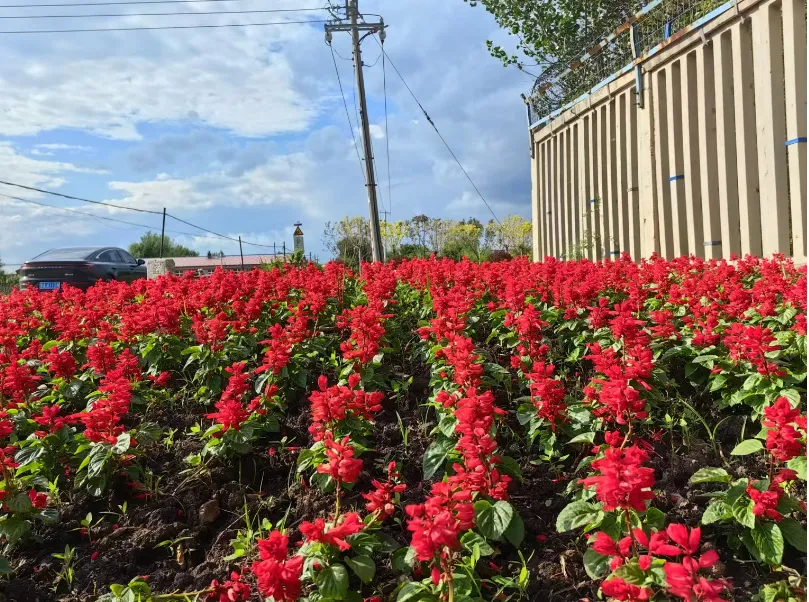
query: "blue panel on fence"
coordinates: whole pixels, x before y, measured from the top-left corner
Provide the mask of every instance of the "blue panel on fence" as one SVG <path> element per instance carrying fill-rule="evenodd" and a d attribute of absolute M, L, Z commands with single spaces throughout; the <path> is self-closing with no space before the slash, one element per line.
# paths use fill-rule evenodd
<path fill-rule="evenodd" d="M 669 181 L 672 182 L 680 180 L 684 180 L 684 175 L 674 175 L 669 178 Z"/>
<path fill-rule="evenodd" d="M 721 240 L 719 241 L 708 241 L 704 242 L 704 246 L 721 246 Z"/>
<path fill-rule="evenodd" d="M 798 138 L 791 139 L 786 141 L 786 146 L 789 146 L 795 144 L 802 143 L 806 143 L 807 141 L 807 137 L 796 137 Z"/>

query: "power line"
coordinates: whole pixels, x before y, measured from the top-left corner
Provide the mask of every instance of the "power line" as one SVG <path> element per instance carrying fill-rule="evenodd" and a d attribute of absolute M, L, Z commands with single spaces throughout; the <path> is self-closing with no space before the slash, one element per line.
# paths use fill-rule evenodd
<path fill-rule="evenodd" d="M 357 156 L 361 170 L 363 174 L 363 178 L 365 181 L 365 173 L 363 169 L 362 162 L 359 152 L 358 147 L 354 133 L 354 127 L 351 121 L 349 112 L 338 69 L 335 56 L 335 52 L 331 44 L 328 45 L 331 51 L 332 57 L 340 91 L 344 106 L 347 119 L 349 124 L 350 132 L 352 136 L 353 143 Z"/>
<path fill-rule="evenodd" d="M 59 193 L 38 188 L 26 186 L 0 180 L 0 184 L 4 184 L 59 197 L 104 206 L 163 216 L 163 212 L 112 204 Z M 44 206 L 82 214 L 101 219 L 111 220 L 152 230 L 156 230 L 157 228 L 116 219 L 88 214 L 74 210 L 56 207 L 4 194 L 0 195 Z M 202 227 L 167 213 L 165 215 L 187 225 L 215 236 L 222 239 L 239 242 L 239 239 L 227 236 Z M 195 237 L 208 238 L 197 234 L 186 232 L 170 230 L 166 229 L 166 231 L 178 234 Z M 276 248 L 273 246 L 250 242 L 242 239 L 241 243 L 264 248 Z"/>
<path fill-rule="evenodd" d="M 0 16 L 0 19 L 36 19 L 59 18 L 130 17 L 150 16 L 209 15 L 252 14 L 280 13 L 312 11 L 322 11 L 326 9 L 320 8 L 278 9 L 256 10 L 211 11 L 195 12 L 172 12 L 150 13 L 127 13 L 105 14 L 86 14 L 82 15 L 78 14 L 42 15 L 26 15 Z"/>
<path fill-rule="evenodd" d="M 93 2 L 64 3 L 38 4 L 10 5 L 0 5 L 0 8 L 36 8 L 69 7 L 92 6 L 117 6 L 140 5 L 163 4 L 182 4 L 205 3 L 231 2 L 240 0 L 137 0 L 133 1 Z"/>
<path fill-rule="evenodd" d="M 33 187 L 0 180 L 0 184 L 11 186 L 63 198 L 73 200 L 104 206 L 120 209 L 152 214 L 163 216 L 162 212 L 145 209 L 140 209 L 135 207 L 131 207 L 104 202 L 91 200 Z"/>
<path fill-rule="evenodd" d="M 145 229 L 150 231 L 159 229 L 155 226 L 151 226 L 127 221 L 114 218 L 96 215 L 68 208 L 55 206 L 25 198 L 0 193 L 0 197 L 6 198 L 43 207 L 76 214 L 84 216 L 98 220 L 102 220 L 124 224 Z M 201 236 L 198 234 L 181 231 L 166 229 L 165 232 L 187 236 L 203 238 L 214 238 L 216 237 Z"/>
<path fill-rule="evenodd" d="M 176 26 L 126 27 L 106 28 L 80 29 L 40 30 L 14 31 L 0 31 L 0 35 L 27 34 L 73 33 L 92 32 L 113 32 L 136 31 L 171 30 L 206 29 L 225 28 L 231 28 L 261 26 L 286 25 L 321 23 L 325 23 L 329 21 L 325 19 L 320 19 L 316 20 L 280 21 L 273 22 L 226 24 L 219 24 Z"/>
<path fill-rule="evenodd" d="M 413 92 L 389 56 L 385 51 L 383 46 L 374 34 L 373 38 L 380 47 L 382 52 L 385 56 L 411 96 L 417 104 L 445 146 L 468 180 L 488 209 L 497 223 L 501 223 L 499 219 L 468 173 L 444 138 L 431 118 Z"/>
<path fill-rule="evenodd" d="M 25 203 L 36 205 L 47 208 L 55 209 L 88 217 L 98 220 L 104 220 L 149 229 L 153 229 L 153 227 L 114 218 L 93 215 L 93 214 L 82 212 L 77 210 L 50 205 L 29 199 L 25 199 L 20 197 L 0 193 L 0 197 L 3 197 Z"/>
<path fill-rule="evenodd" d="M 271 248 L 275 249 L 275 246 L 253 243 L 243 239 L 235 238 L 221 234 L 197 225 L 177 217 L 166 212 L 166 216 L 192 227 L 208 233 L 222 239 L 238 242 L 252 246 L 264 248 Z M 194 234 L 186 233 L 186 235 L 193 236 L 199 236 Z"/>

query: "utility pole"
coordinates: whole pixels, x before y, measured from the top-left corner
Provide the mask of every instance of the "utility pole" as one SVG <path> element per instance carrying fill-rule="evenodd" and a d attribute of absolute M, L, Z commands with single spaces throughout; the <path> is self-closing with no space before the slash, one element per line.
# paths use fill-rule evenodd
<path fill-rule="evenodd" d="M 241 270 L 244 271 L 244 261 L 243 254 L 241 237 L 240 236 L 238 237 L 239 243 L 240 254 L 241 262 Z"/>
<path fill-rule="evenodd" d="M 160 245 L 159 258 L 163 259 L 165 232 L 166 210 L 165 206 L 163 210 L 162 223 Z"/>
<path fill-rule="evenodd" d="M 384 43 L 385 33 L 385 26 L 382 19 L 373 23 L 358 23 L 358 0 L 346 0 L 345 7 L 346 17 L 350 23 L 345 23 L 339 18 L 325 25 L 327 43 L 331 44 L 333 31 L 347 31 L 351 33 L 352 39 L 355 74 L 358 93 L 363 152 L 365 160 L 366 183 L 369 205 L 372 257 L 374 262 L 382 261 L 383 249 L 380 228 L 379 212 L 377 200 L 377 191 L 367 110 L 361 52 L 361 43 L 364 38 L 379 31 L 380 38 Z M 360 38 L 360 31 L 367 32 Z"/>

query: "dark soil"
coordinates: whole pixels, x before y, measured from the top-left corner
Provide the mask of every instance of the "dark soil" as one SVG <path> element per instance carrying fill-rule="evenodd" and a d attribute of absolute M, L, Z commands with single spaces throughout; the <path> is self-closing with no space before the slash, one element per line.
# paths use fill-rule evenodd
<path fill-rule="evenodd" d="M 255 523 L 265 517 L 276 525 L 286 514 L 288 528 L 329 513 L 335 498 L 295 481 L 296 451 L 269 454 L 269 441 L 256 448 L 253 453 L 230 465 L 212 464 L 206 471 L 190 472 L 184 458 L 202 447 L 199 439 L 186 434 L 203 410 L 191 407 L 148 416 L 163 426 L 177 429 L 174 445 L 153 444 L 146 455 L 146 466 L 161 479 L 152 495 L 138 501 L 124 483 L 117 484 L 109 498 L 96 500 L 77 492 L 61 507 L 59 523 L 40 532 L 39 538 L 11 554 L 14 577 L 0 586 L 6 602 L 90 602 L 108 591 L 111 583 L 125 583 L 137 576 L 146 576 L 154 592 L 202 590 L 214 579 L 224 580 L 240 563 L 223 559 L 233 552 L 230 542 L 245 525 L 245 515 Z M 524 552 L 531 575 L 527 599 L 553 602 L 597 600 L 598 582 L 588 578 L 581 561 L 587 542 L 578 532 L 557 534 L 554 521 L 568 500 L 562 494 L 571 474 L 555 474 L 547 464 L 532 465 L 537 449 L 526 450 L 526 442 L 506 433 L 522 433 L 512 413 L 507 419 L 508 428 L 501 429 L 503 453 L 514 457 L 521 466 L 523 481 L 514 486 L 511 501 L 524 520 L 526 531 Z M 425 378 L 417 378 L 408 397 L 398 402 L 388 401 L 376 424 L 373 442 L 378 447 L 365 456 L 365 471 L 354 492 L 344 495 L 344 507 L 364 508 L 359 492 L 368 490 L 372 476 L 382 476 L 384 464 L 395 458 L 409 489 L 402 495 L 404 504 L 422 502 L 430 483 L 422 483 L 422 461 L 435 418 L 421 405 L 428 395 Z M 667 434 L 655 443 L 651 454 L 657 478 L 655 506 L 666 513 L 667 520 L 698 526 L 710 486 L 689 484 L 690 475 L 703 466 L 727 466 L 708 443 L 698 437 L 687 446 L 681 441 L 669 441 Z M 732 580 L 734 601 L 750 600 L 762 584 L 779 578 L 766 572 L 758 563 L 733 559 L 719 529 L 707 530 L 722 555 L 718 573 Z M 289 445 L 309 446 L 308 404 L 303 396 L 291 404 L 279 438 L 286 435 Z M 497 570 L 518 571 L 518 555 L 507 545 L 492 558 L 481 559 L 478 570 L 484 576 Z M 739 438 L 741 422 L 734 418 L 726 421 L 717 433 L 717 444 L 726 457 Z M 379 566 L 373 591 L 390 595 L 401 578 L 385 565 Z M 75 549 L 73 583 L 57 579 L 63 564 L 52 555 L 63 552 L 66 545 Z M 405 527 L 389 521 L 385 533 L 405 546 L 410 539 Z M 735 477 L 764 474 L 767 467 L 755 466 L 752 459 L 737 468 Z M 79 522 L 89 513 L 102 521 L 84 536 Z M 796 554 L 785 556 L 785 563 L 805 573 L 805 559 Z M 402 440 L 397 411 L 408 431 L 407 446 Z M 123 501 L 129 502 L 126 515 L 104 514 L 117 512 Z M 566 462 L 574 467 L 579 458 L 574 452 Z"/>

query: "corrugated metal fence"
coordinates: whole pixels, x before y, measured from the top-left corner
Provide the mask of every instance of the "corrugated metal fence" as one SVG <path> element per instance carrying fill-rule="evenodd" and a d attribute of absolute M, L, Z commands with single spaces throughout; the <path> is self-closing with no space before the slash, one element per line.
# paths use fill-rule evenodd
<path fill-rule="evenodd" d="M 719 5 L 678 31 L 665 30 L 665 40 L 651 48 L 640 48 L 637 36 L 645 14 L 639 14 L 601 45 L 614 44 L 623 33 L 634 49 L 632 62 L 582 95 L 544 117 L 535 113 L 545 96 L 541 89 L 529 100 L 531 121 L 533 236 L 534 256 L 609 258 L 626 251 L 636 259 L 656 252 L 667 258 L 690 254 L 707 258 L 784 253 L 806 262 L 807 26 L 804 0 L 744 0 Z M 542 84 L 549 93 L 557 84 Z"/>

